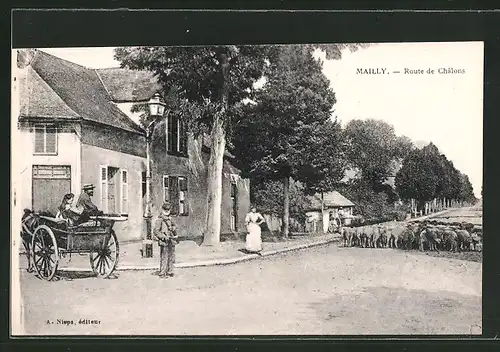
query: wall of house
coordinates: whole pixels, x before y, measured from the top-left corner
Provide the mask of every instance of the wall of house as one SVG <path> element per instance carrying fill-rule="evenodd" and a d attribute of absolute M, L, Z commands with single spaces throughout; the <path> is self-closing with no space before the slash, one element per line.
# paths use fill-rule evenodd
<path fill-rule="evenodd" d="M 128 220 L 123 222 L 116 222 L 114 228 L 119 241 L 129 241 L 142 239 L 144 230 L 143 211 L 142 178 L 142 173 L 146 168 L 146 163 L 145 158 L 138 156 L 123 153 L 88 144 L 82 144 L 82 173 L 81 180 L 82 184 L 91 183 L 96 186 L 92 200 L 99 209 L 103 209 L 101 201 L 101 165 L 105 165 L 127 170 L 128 174 Z"/>
<path fill-rule="evenodd" d="M 164 199 L 163 176 L 183 176 L 187 178 L 188 188 L 186 203 L 188 210 L 188 215 L 173 216 L 180 236 L 185 237 L 193 237 L 202 236 L 206 218 L 207 180 L 207 167 L 209 155 L 202 151 L 201 140 L 195 139 L 192 135 L 188 136 L 188 153 L 187 157 L 176 156 L 167 154 L 164 133 L 165 129 L 164 122 L 160 122 L 156 126 L 152 137 L 154 146 L 151 153 L 152 163 L 152 177 L 151 184 L 153 220 L 158 216 L 160 207 Z M 231 186 L 231 174 L 239 174 L 239 171 L 226 163 L 223 176 L 221 226 L 221 233 L 231 232 L 231 222 L 230 218 L 231 198 L 230 194 Z M 237 231 L 245 231 L 244 217 L 249 210 L 250 202 L 250 184 L 249 180 L 237 178 L 237 190 L 238 194 L 237 215 L 238 222 Z"/>
<path fill-rule="evenodd" d="M 151 186 L 153 221 L 157 218 L 159 211 L 164 200 L 163 176 L 181 176 L 186 177 L 188 186 L 186 201 L 186 205 L 188 210 L 188 215 L 174 216 L 174 222 L 177 226 L 178 234 L 182 237 L 194 237 L 202 235 L 206 213 L 206 204 L 207 174 L 205 165 L 203 159 L 200 143 L 191 136 L 188 139 L 188 157 L 182 157 L 167 154 L 165 138 L 162 132 L 165 128 L 164 122 L 160 122 L 156 127 L 153 136 L 153 147 L 151 152 L 152 166 L 152 173 Z"/>
<path fill-rule="evenodd" d="M 33 165 L 51 165 L 70 166 L 71 170 L 71 192 L 78 195 L 81 184 L 81 169 L 80 158 L 81 142 L 79 136 L 81 132 L 78 124 L 65 125 L 58 127 L 57 138 L 57 155 L 34 155 L 34 133 L 29 123 L 23 123 L 19 125 L 18 135 L 19 141 L 16 145 L 16 150 L 13 151 L 13 157 L 16 156 L 18 170 L 14 171 L 14 177 L 19 177 L 21 186 L 16 190 L 17 198 L 20 203 L 21 209 L 27 208 L 32 209 L 33 175 Z M 59 196 L 62 200 L 63 193 Z M 52 211 L 56 213 L 57 209 Z"/>
<path fill-rule="evenodd" d="M 230 176 L 233 175 L 238 175 L 234 170 L 230 170 L 235 173 L 228 172 L 224 172 L 222 182 L 223 183 L 222 190 L 222 201 L 221 224 L 221 233 L 229 233 L 234 231 L 231 228 L 231 209 L 232 205 L 231 194 L 231 186 L 232 180 L 235 180 L 237 192 L 237 212 L 236 219 L 237 217 L 236 232 L 246 232 L 245 218 L 250 209 L 250 179 L 244 179 L 238 176 Z"/>
<path fill-rule="evenodd" d="M 82 126 L 82 143 L 93 146 L 128 154 L 142 157 L 146 157 L 146 141 L 145 136 L 135 133 L 123 130 L 110 126 L 89 122 L 85 122 Z"/>

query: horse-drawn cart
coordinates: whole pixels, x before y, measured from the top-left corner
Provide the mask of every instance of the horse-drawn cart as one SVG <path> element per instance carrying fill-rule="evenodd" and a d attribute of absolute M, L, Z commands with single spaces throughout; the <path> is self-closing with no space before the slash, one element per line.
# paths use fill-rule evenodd
<path fill-rule="evenodd" d="M 33 266 L 40 279 L 51 280 L 56 273 L 60 258 L 65 255 L 74 253 L 83 254 L 88 253 L 91 270 L 100 278 L 108 278 L 115 270 L 119 257 L 119 244 L 113 226 L 116 221 L 124 221 L 128 218 L 112 215 L 102 215 L 91 217 L 89 221 L 76 226 L 70 226 L 65 220 L 61 220 L 51 217 L 33 214 L 23 220 L 21 234 L 28 258 L 28 271 L 33 271 Z"/>

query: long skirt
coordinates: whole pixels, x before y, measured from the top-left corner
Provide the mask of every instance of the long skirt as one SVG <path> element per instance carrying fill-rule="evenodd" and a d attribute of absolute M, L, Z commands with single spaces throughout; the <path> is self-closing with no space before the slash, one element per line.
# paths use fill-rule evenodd
<path fill-rule="evenodd" d="M 259 225 L 254 223 L 250 223 L 247 227 L 248 235 L 247 233 L 246 240 L 246 250 L 250 252 L 260 252 L 262 249 L 261 231 L 261 227 Z"/>

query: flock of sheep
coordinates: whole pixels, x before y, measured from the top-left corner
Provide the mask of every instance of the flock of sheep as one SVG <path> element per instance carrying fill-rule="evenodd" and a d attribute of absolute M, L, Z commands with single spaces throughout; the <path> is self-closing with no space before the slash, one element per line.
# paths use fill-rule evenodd
<path fill-rule="evenodd" d="M 474 251 L 482 249 L 482 228 L 469 223 L 462 223 L 444 224 L 433 221 L 425 220 L 421 222 L 395 222 L 359 227 L 343 227 L 341 230 L 344 246 L 348 247 L 355 246 L 366 248 L 398 248 L 406 250 L 416 249 L 422 251 L 426 250 L 459 252 L 464 251 Z"/>

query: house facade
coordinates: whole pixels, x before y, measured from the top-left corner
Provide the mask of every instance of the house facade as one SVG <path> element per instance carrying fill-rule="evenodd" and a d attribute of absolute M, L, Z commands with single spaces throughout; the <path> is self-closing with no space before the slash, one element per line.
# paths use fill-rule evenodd
<path fill-rule="evenodd" d="M 153 213 L 157 213 L 157 208 L 165 201 L 170 203 L 172 207 L 172 215 L 176 217 L 176 225 L 181 236 L 196 237 L 202 235 L 207 210 L 206 205 L 208 187 L 207 180 L 208 172 L 207 167 L 210 155 L 207 138 L 196 138 L 192 135 L 185 132 L 181 120 L 171 113 L 166 119 L 156 124 L 152 134 L 152 181 Z M 226 153 L 223 166 L 222 189 L 221 233 L 228 233 L 245 231 L 244 218 L 250 207 L 250 187 L 249 180 L 240 177 L 240 171 L 232 165 L 231 155 Z"/>
<path fill-rule="evenodd" d="M 115 68 L 111 69 L 90 69 L 56 57 L 39 50 L 20 50 L 17 56 L 17 64 L 14 80 L 17 88 L 13 97 L 13 115 L 17 122 L 17 138 L 15 148 L 17 175 L 16 199 L 19 207 L 55 214 L 64 194 L 72 192 L 78 198 L 83 184 L 91 183 L 96 186 L 92 200 L 103 212 L 128 216 L 128 221 L 116 223 L 115 230 L 120 241 L 140 240 L 144 232 L 143 214 L 145 202 L 146 139 L 144 130 L 119 107 L 121 103 L 145 102 L 160 88 L 150 73 Z M 206 212 L 205 206 L 207 190 L 206 177 L 207 147 L 200 141 L 186 135 L 180 120 L 173 121 L 171 117 L 155 127 L 155 144 L 152 155 L 152 192 L 154 217 L 163 200 L 170 200 L 175 210 L 175 219 L 181 233 L 190 236 L 200 236 Z M 229 158 L 224 167 L 222 222 L 222 232 L 235 231 L 240 228 L 249 204 L 249 182 L 238 177 L 240 171 L 232 167 Z"/>

